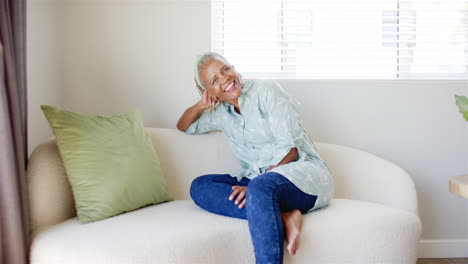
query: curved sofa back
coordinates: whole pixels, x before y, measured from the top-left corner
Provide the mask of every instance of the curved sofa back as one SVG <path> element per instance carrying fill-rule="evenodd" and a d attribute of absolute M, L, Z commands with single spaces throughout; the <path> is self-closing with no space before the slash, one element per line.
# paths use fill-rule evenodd
<path fill-rule="evenodd" d="M 338 145 L 315 142 L 316 146 L 320 155 L 325 161 L 334 177 L 335 189 L 334 197 L 369 201 L 403 209 L 417 214 L 417 201 L 414 183 L 405 171 L 391 163 L 366 152 Z M 155 128 L 147 128 L 147 132 L 151 137 L 166 177 L 169 190 L 175 199 L 190 199 L 189 191 L 192 180 L 198 176 L 213 173 L 227 173 L 240 169 L 239 163 L 231 151 L 227 142 L 222 133 L 212 133 L 200 135 L 188 135 L 175 129 Z M 35 234 L 43 227 L 59 223 L 75 216 L 74 202 L 72 193 L 55 140 L 51 139 L 39 145 L 31 155 L 28 167 L 28 175 L 32 230 Z"/>

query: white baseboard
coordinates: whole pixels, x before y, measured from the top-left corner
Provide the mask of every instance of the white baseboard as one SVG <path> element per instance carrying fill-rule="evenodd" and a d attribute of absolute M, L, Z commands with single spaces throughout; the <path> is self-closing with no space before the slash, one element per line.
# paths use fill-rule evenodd
<path fill-rule="evenodd" d="M 468 239 L 463 239 L 459 240 L 456 239 L 452 240 L 420 240 L 419 247 L 418 258 L 468 258 Z"/>

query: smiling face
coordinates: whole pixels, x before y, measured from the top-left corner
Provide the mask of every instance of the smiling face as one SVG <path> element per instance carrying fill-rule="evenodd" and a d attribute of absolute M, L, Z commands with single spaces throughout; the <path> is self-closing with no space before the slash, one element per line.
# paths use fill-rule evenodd
<path fill-rule="evenodd" d="M 232 104 L 237 104 L 237 100 L 241 93 L 241 89 L 242 85 L 240 80 L 241 78 L 240 76 L 231 65 L 226 64 L 216 59 L 210 59 L 205 65 L 202 69 L 200 73 L 200 80 L 204 85 L 211 96 L 218 97 L 220 102 L 226 101 Z"/>

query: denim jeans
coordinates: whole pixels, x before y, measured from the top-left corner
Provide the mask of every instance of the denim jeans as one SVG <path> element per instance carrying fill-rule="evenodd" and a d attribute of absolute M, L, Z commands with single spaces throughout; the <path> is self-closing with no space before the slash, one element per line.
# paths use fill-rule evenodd
<path fill-rule="evenodd" d="M 258 176 L 251 180 L 245 177 L 240 181 L 228 174 L 213 174 L 200 176 L 193 180 L 190 190 L 190 194 L 194 202 L 200 207 L 210 212 L 225 216 L 239 218 L 248 220 L 248 224 L 253 244 L 256 262 L 258 264 L 270 264 L 283 263 L 284 239 L 284 230 L 281 212 L 288 212 L 296 209 L 300 210 L 303 214 L 313 207 L 316 201 L 317 196 L 306 194 L 298 188 L 283 175 L 273 172 L 268 172 Z M 229 200 L 233 185 L 247 186 L 246 199 L 245 207 L 241 210 L 234 202 L 237 196 L 233 200 Z"/>

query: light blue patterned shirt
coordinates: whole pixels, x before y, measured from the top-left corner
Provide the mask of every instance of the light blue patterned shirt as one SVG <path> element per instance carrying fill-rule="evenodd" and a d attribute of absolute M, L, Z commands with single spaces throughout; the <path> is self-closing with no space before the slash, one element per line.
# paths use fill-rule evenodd
<path fill-rule="evenodd" d="M 251 179 L 265 172 L 272 165 L 276 165 L 289 153 L 292 148 L 297 148 L 299 154 L 296 161 L 276 167 L 270 171 L 279 173 L 287 178 L 296 186 L 305 193 L 317 196 L 316 204 L 310 211 L 327 206 L 333 196 L 333 179 L 328 168 L 319 155 L 312 141 L 303 127 L 300 120 L 300 104 L 292 98 L 283 90 L 278 82 L 271 80 L 246 80 L 241 94 L 238 100 L 241 114 L 237 113 L 232 105 L 227 102 L 223 102 L 213 111 L 206 110 L 185 132 L 191 134 L 200 134 L 215 130 L 222 130 L 228 139 L 232 150 L 240 161 L 243 171 L 229 173 L 240 181 L 244 177 Z"/>

